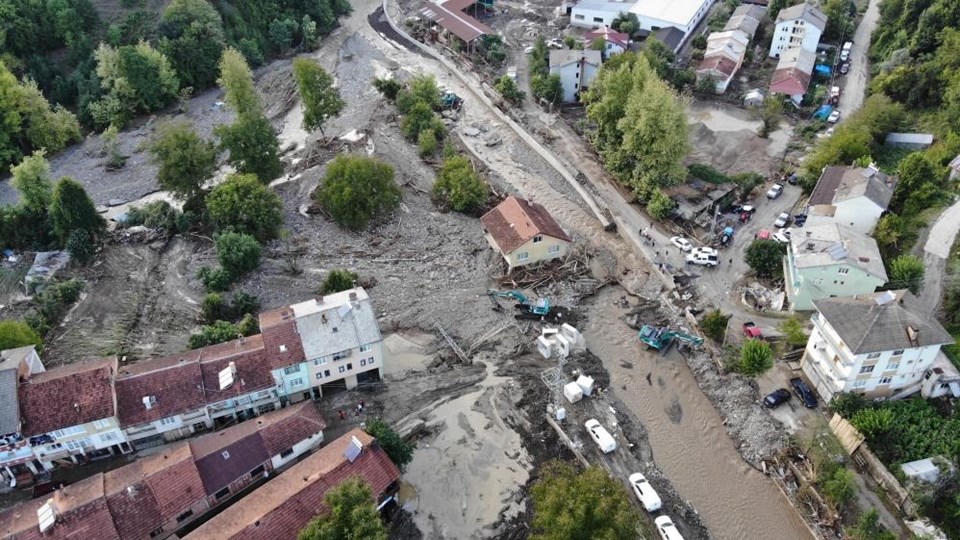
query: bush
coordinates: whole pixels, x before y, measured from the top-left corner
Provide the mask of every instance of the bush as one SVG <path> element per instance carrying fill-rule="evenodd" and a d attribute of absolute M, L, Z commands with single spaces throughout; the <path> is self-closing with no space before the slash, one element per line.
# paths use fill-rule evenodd
<path fill-rule="evenodd" d="M 43 344 L 40 335 L 29 325 L 23 322 L 8 319 L 0 321 L 0 350 L 6 350 L 25 346 L 32 345 L 38 348 Z"/>
<path fill-rule="evenodd" d="M 422 132 L 421 132 L 418 138 L 418 147 L 420 156 L 424 158 L 433 157 L 437 151 L 437 138 L 433 130 L 427 130 Z"/>
<path fill-rule="evenodd" d="M 906 288 L 916 295 L 922 287 L 925 274 L 925 268 L 924 261 L 918 257 L 908 254 L 904 254 L 893 260 L 890 264 L 890 279 L 888 286 L 894 288 Z"/>
<path fill-rule="evenodd" d="M 695 37 L 691 42 L 693 48 L 696 49 L 702 50 L 706 49 L 707 43 L 707 39 L 705 35 L 701 34 Z"/>
<path fill-rule="evenodd" d="M 708 183 L 717 184 L 723 184 L 731 181 L 730 177 L 708 165 L 696 163 L 688 166 L 687 169 L 690 176 Z"/>
<path fill-rule="evenodd" d="M 798 347 L 803 346 L 807 343 L 808 337 L 805 332 L 803 324 L 799 318 L 795 317 L 791 317 L 782 321 L 779 326 L 780 331 L 784 334 L 786 342 L 793 347 Z"/>
<path fill-rule="evenodd" d="M 217 256 L 222 268 L 235 278 L 240 276 L 259 267 L 261 258 L 261 247 L 254 237 L 245 234 L 229 232 L 218 235 L 216 239 L 216 246 Z"/>
<path fill-rule="evenodd" d="M 351 289 L 354 287 L 358 277 L 355 273 L 342 269 L 336 269 L 331 271 L 325 279 L 320 289 L 321 294 L 326 295 Z"/>
<path fill-rule="evenodd" d="M 828 480 L 823 483 L 822 488 L 824 497 L 832 504 L 839 509 L 843 509 L 856 495 L 856 486 L 854 473 L 845 468 L 838 468 Z"/>
<path fill-rule="evenodd" d="M 363 229 L 372 220 L 384 217 L 398 207 L 403 195 L 394 180 L 394 168 L 375 159 L 364 156 L 352 155 L 338 155 L 330 165 L 322 184 L 315 194 L 316 200 L 340 226 L 355 230 Z"/>
<path fill-rule="evenodd" d="M 239 333 L 245 336 L 250 336 L 259 333 L 260 331 L 258 320 L 253 314 L 246 313 L 236 325 Z"/>
<path fill-rule="evenodd" d="M 71 256 L 71 260 L 81 265 L 86 265 L 90 260 L 94 254 L 95 248 L 87 231 L 83 229 L 76 229 L 71 232 L 64 247 Z"/>
<path fill-rule="evenodd" d="M 706 314 L 700 322 L 700 327 L 705 335 L 717 343 L 722 343 L 724 340 L 728 323 L 732 315 L 725 315 L 718 308 Z"/>
<path fill-rule="evenodd" d="M 897 535 L 889 531 L 884 530 L 882 526 L 879 522 L 879 515 L 876 509 L 872 508 L 859 516 L 855 527 L 845 528 L 844 532 L 852 540 L 897 540 Z"/>
<path fill-rule="evenodd" d="M 202 282 L 205 289 L 209 292 L 222 292 L 228 290 L 234 279 L 232 275 L 222 268 L 212 269 L 208 267 L 202 267 L 198 272 L 197 276 Z"/>
<path fill-rule="evenodd" d="M 650 198 L 647 204 L 647 210 L 651 217 L 659 221 L 669 218 L 676 206 L 676 202 L 658 187 L 654 189 Z"/>
<path fill-rule="evenodd" d="M 72 304 L 78 300 L 85 286 L 83 282 L 77 279 L 71 279 L 54 284 L 52 288 L 52 293 L 61 304 L 67 305 Z"/>
<path fill-rule="evenodd" d="M 515 104 L 519 104 L 523 99 L 525 95 L 523 91 L 520 90 L 513 78 L 508 75 L 504 75 L 496 80 L 494 87 L 508 102 Z"/>
<path fill-rule="evenodd" d="M 474 170 L 471 162 L 463 156 L 455 156 L 444 161 L 433 188 L 433 197 L 442 205 L 458 212 L 472 214 L 482 210 L 489 195 L 487 186 Z"/>
<path fill-rule="evenodd" d="M 773 353 L 768 343 L 758 339 L 748 339 L 741 348 L 740 357 L 740 361 L 738 371 L 744 375 L 753 377 L 761 374 L 770 369 L 773 365 Z"/>
<path fill-rule="evenodd" d="M 213 324 L 218 320 L 226 320 L 230 318 L 229 313 L 229 307 L 220 293 L 207 293 L 203 299 L 201 305 L 201 319 L 209 324 Z"/>
<path fill-rule="evenodd" d="M 160 229 L 173 233 L 181 231 L 181 227 L 185 223 L 182 218 L 182 214 L 165 201 L 154 201 L 142 207 L 132 207 L 127 213 L 127 218 L 123 224 L 128 227 L 133 226 L 142 225 L 149 228 Z"/>
<path fill-rule="evenodd" d="M 414 451 L 416 446 L 411 442 L 405 440 L 387 424 L 381 419 L 377 418 L 372 420 L 367 423 L 365 430 L 368 434 L 374 437 L 379 445 L 387 454 L 397 467 L 402 471 L 408 463 L 412 460 Z"/>
<path fill-rule="evenodd" d="M 754 240 L 746 250 L 745 260 L 754 272 L 760 277 L 775 278 L 782 276 L 783 266 L 782 260 L 785 253 L 785 247 L 777 242 L 772 240 Z"/>
<path fill-rule="evenodd" d="M 376 89 L 388 99 L 392 101 L 396 99 L 398 94 L 402 87 L 395 79 L 387 79 L 375 78 L 373 84 L 375 89 Z"/>
<path fill-rule="evenodd" d="M 190 336 L 188 344 L 189 348 L 194 349 L 200 348 L 237 339 L 243 335 L 235 324 L 220 320 L 211 325 L 201 327 L 200 332 Z"/>
<path fill-rule="evenodd" d="M 233 174 L 211 191 L 206 200 L 207 207 L 212 222 L 222 232 L 234 232 L 250 235 L 261 241 L 265 241 L 275 238 L 283 221 L 282 212 L 282 202 L 278 195 L 261 183 L 255 175 Z"/>
<path fill-rule="evenodd" d="M 241 291 L 234 294 L 230 302 L 231 312 L 234 318 L 249 314 L 256 314 L 260 308 L 260 302 L 257 297 Z"/>

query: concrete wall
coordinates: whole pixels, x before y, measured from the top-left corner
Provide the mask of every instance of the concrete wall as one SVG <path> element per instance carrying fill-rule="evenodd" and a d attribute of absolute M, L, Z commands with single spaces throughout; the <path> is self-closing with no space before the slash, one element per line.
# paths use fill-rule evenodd
<path fill-rule="evenodd" d="M 295 462 L 302 455 L 313 451 L 322 444 L 324 438 L 322 432 L 319 432 L 295 444 L 292 448 L 293 452 L 286 456 L 282 457 L 278 454 L 271 458 L 271 465 L 274 470 L 279 470 L 287 465 Z"/>
<path fill-rule="evenodd" d="M 585 28 L 596 28 L 604 26 L 610 26 L 612 22 L 617 16 L 619 11 L 608 9 L 599 10 L 597 9 L 584 9 L 575 5 L 571 10 L 570 25 Z M 632 5 L 624 1 L 621 11 L 626 12 Z"/>
<path fill-rule="evenodd" d="M 544 235 L 542 241 L 535 243 L 533 238 L 504 257 L 511 268 L 532 264 L 543 261 L 547 261 L 565 256 L 568 252 L 570 248 L 570 243 L 566 241 Z M 551 252 L 551 248 L 555 249 L 556 251 Z M 526 253 L 526 258 L 522 257 Z"/>

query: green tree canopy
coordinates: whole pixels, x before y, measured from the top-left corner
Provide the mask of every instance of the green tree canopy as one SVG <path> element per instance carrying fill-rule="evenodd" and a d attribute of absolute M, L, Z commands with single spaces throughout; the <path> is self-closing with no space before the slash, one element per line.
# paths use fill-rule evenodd
<path fill-rule="evenodd" d="M 298 86 L 300 94 L 304 104 L 303 128 L 309 131 L 319 129 L 323 134 L 323 126 L 329 118 L 339 115 L 345 106 L 345 102 L 341 99 L 339 91 L 333 86 L 334 80 L 315 60 L 304 58 L 296 58 L 293 63 L 293 74 Z"/>
<path fill-rule="evenodd" d="M 261 114 L 246 114 L 239 117 L 233 124 L 216 126 L 214 133 L 219 137 L 221 146 L 229 152 L 228 162 L 234 166 L 238 173 L 252 173 L 263 182 L 268 183 L 277 178 L 284 172 L 279 157 L 279 141 L 270 121 Z"/>
<path fill-rule="evenodd" d="M 334 269 L 328 274 L 320 288 L 321 294 L 326 295 L 348 290 L 353 288 L 358 278 L 357 274 L 344 269 Z"/>
<path fill-rule="evenodd" d="M 230 231 L 250 235 L 262 241 L 266 241 L 275 238 L 283 221 L 282 212 L 282 202 L 279 196 L 265 186 L 253 175 L 236 173 L 231 175 L 222 183 L 213 189 L 205 200 L 212 221 L 217 228 L 223 231 Z"/>
<path fill-rule="evenodd" d="M 769 370 L 773 365 L 773 353 L 768 343 L 759 339 L 749 339 L 745 341 L 740 353 L 740 360 L 738 370 L 741 373 L 748 376 L 757 376 Z"/>
<path fill-rule="evenodd" d="M 227 48 L 223 53 L 219 65 L 220 75 L 217 82 L 224 91 L 226 103 L 240 116 L 247 115 L 260 115 L 262 112 L 260 98 L 254 85 L 252 72 L 242 54 L 233 48 Z"/>
<path fill-rule="evenodd" d="M 945 170 L 926 157 L 924 153 L 916 152 L 908 155 L 900 163 L 897 171 L 899 179 L 889 205 L 891 212 L 903 213 L 910 199 L 923 199 L 923 191 L 928 190 L 934 190 L 934 198 L 941 193 L 944 178 L 946 174 Z M 919 208 L 914 208 L 915 212 L 924 209 L 933 204 L 926 204 L 934 201 L 924 201 Z"/>
<path fill-rule="evenodd" d="M 372 220 L 383 217 L 393 211 L 400 203 L 402 194 L 394 179 L 394 168 L 375 159 L 364 156 L 342 154 L 337 156 L 329 166 L 323 182 L 315 194 L 317 200 L 336 222 L 345 227 L 356 230 L 364 228 Z"/>
<path fill-rule="evenodd" d="M 647 203 L 647 210 L 651 217 L 661 221 L 669 218 L 672 212 L 676 206 L 676 202 L 672 199 L 662 190 L 657 186 L 652 192 Z"/>
<path fill-rule="evenodd" d="M 717 343 L 723 343 L 728 323 L 732 315 L 723 314 L 718 308 L 707 313 L 700 321 L 700 327 L 705 335 Z"/>
<path fill-rule="evenodd" d="M 402 472 L 405 467 L 413 458 L 413 454 L 416 447 L 414 443 L 404 440 L 400 435 L 381 419 L 377 418 L 368 422 L 366 426 L 365 431 L 376 439 L 378 444 L 387 454 Z"/>
<path fill-rule="evenodd" d="M 917 294 L 923 285 L 925 270 L 925 266 L 923 260 L 911 254 L 904 254 L 894 259 L 890 264 L 889 282 L 888 286 L 895 288 L 904 288 L 909 289 L 912 293 Z"/>
<path fill-rule="evenodd" d="M 879 522 L 879 512 L 874 508 L 862 513 L 854 526 L 843 529 L 847 536 L 853 540 L 895 540 L 898 538 L 896 534 L 890 531 L 885 530 Z"/>
<path fill-rule="evenodd" d="M 504 99 L 513 104 L 519 104 L 523 99 L 525 95 L 524 92 L 520 90 L 515 80 L 510 75 L 503 75 L 495 81 L 494 87 L 501 95 Z"/>
<path fill-rule="evenodd" d="M 298 533 L 297 540 L 386 540 L 389 536 L 380 519 L 371 490 L 359 477 L 352 477 L 326 493 L 324 502 L 329 512 L 314 519 Z"/>
<path fill-rule="evenodd" d="M 534 98 L 541 99 L 553 104 L 560 104 L 563 100 L 563 91 L 562 82 L 558 74 L 550 75 L 534 75 L 531 80 L 531 92 Z"/>
<path fill-rule="evenodd" d="M 223 25 L 220 15 L 213 6 L 205 0 L 173 0 L 166 8 L 161 17 L 158 29 L 161 36 L 160 49 L 169 59 L 175 70 L 182 85 L 198 89 L 210 87 L 215 83 L 218 73 L 218 67 L 225 45 L 225 39 Z"/>
<path fill-rule="evenodd" d="M 201 194 L 204 182 L 213 176 L 216 166 L 216 148 L 213 143 L 202 139 L 187 121 L 173 121 L 160 124 L 150 146 L 150 151 L 154 162 L 158 167 L 157 177 L 161 187 L 170 191 L 177 197 L 184 200 L 190 200 Z"/>
<path fill-rule="evenodd" d="M 142 41 L 135 45 L 128 45 L 116 48 L 102 42 L 96 52 L 97 67 L 96 72 L 103 88 L 108 93 L 93 110 L 94 119 L 101 127 L 111 124 L 121 127 L 132 118 L 138 114 L 157 110 L 172 102 L 177 96 L 179 84 L 176 74 L 166 57 L 147 42 Z"/>
<path fill-rule="evenodd" d="M 30 326 L 23 322 L 14 320 L 0 320 L 0 350 L 6 350 L 31 345 L 36 346 L 38 349 L 42 344 L 41 338 Z"/>
<path fill-rule="evenodd" d="M 433 188 L 433 195 L 439 201 L 455 211 L 469 214 L 482 210 L 489 195 L 489 191 L 486 184 L 475 171 L 470 160 L 462 156 L 454 156 L 445 160 L 438 173 L 437 179 Z"/>
<path fill-rule="evenodd" d="M 599 467 L 593 467 L 578 473 L 571 465 L 554 460 L 541 467 L 541 477 L 530 490 L 533 504 L 532 540 L 565 540 L 576 539 L 617 540 L 637 537 L 637 530 L 640 523 L 640 515 L 630 502 L 630 495 L 619 481 L 611 478 L 605 470 Z"/>
<path fill-rule="evenodd" d="M 782 275 L 782 260 L 785 253 L 784 246 L 772 240 L 754 240 L 746 250 L 745 261 L 757 275 L 761 277 L 774 278 Z"/>
<path fill-rule="evenodd" d="M 59 180 L 54 188 L 49 211 L 53 231 L 61 246 L 65 244 L 72 231 L 79 229 L 86 230 L 92 240 L 99 239 L 106 229 L 106 222 L 98 213 L 93 202 L 79 183 L 67 176 Z"/>
<path fill-rule="evenodd" d="M 259 267 L 261 258 L 261 246 L 253 236 L 234 232 L 227 232 L 218 235 L 215 242 L 218 259 L 223 269 L 227 271 L 232 277 L 238 277 Z"/>
<path fill-rule="evenodd" d="M 23 207 L 32 212 L 39 213 L 46 213 L 52 199 L 52 185 L 49 164 L 45 158 L 45 152 L 39 151 L 24 159 L 20 164 L 11 168 L 12 178 L 11 182 L 21 195 Z"/>
<path fill-rule="evenodd" d="M 779 325 L 779 329 L 783 334 L 787 343 L 794 347 L 799 347 L 805 345 L 809 339 L 804 329 L 803 322 L 797 317 L 790 317 L 782 321 Z"/>

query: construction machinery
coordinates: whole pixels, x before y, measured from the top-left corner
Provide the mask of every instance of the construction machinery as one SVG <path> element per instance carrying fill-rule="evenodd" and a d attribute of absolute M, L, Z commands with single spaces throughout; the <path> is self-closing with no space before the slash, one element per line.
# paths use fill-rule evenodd
<path fill-rule="evenodd" d="M 668 327 L 657 327 L 650 325 L 644 325 L 639 332 L 639 339 L 650 347 L 655 349 L 664 351 L 676 340 L 683 341 L 698 346 L 703 343 L 703 339 L 699 337 L 684 333 L 670 330 Z"/>
<path fill-rule="evenodd" d="M 516 319 L 525 320 L 538 320 L 542 319 L 552 322 L 562 322 L 568 311 L 566 308 L 551 305 L 550 301 L 546 298 L 542 298 L 536 301 L 529 300 L 522 292 L 514 290 L 508 291 L 500 291 L 488 289 L 487 294 L 493 303 L 495 311 L 502 309 L 497 299 L 501 297 L 511 298 L 517 301 L 515 308 L 521 311 L 514 315 Z"/>

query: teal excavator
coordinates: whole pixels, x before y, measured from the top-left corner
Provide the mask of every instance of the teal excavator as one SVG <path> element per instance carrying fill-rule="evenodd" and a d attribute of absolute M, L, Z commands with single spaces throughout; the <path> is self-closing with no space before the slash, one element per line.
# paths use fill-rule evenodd
<path fill-rule="evenodd" d="M 529 300 L 522 292 L 514 290 L 508 291 L 499 291 L 488 288 L 487 295 L 491 300 L 496 311 L 502 309 L 497 299 L 500 298 L 510 298 L 518 302 L 515 306 L 520 312 L 514 315 L 516 319 L 538 320 L 542 319 L 552 322 L 561 322 L 566 317 L 568 310 L 565 308 L 551 305 L 549 299 L 544 298 L 534 301 Z"/>
<path fill-rule="evenodd" d="M 650 325 L 644 325 L 639 332 L 639 339 L 650 347 L 659 350 L 666 350 L 674 340 L 680 340 L 698 346 L 703 343 L 703 339 L 699 337 L 684 333 L 670 330 L 668 327 L 657 327 Z"/>

